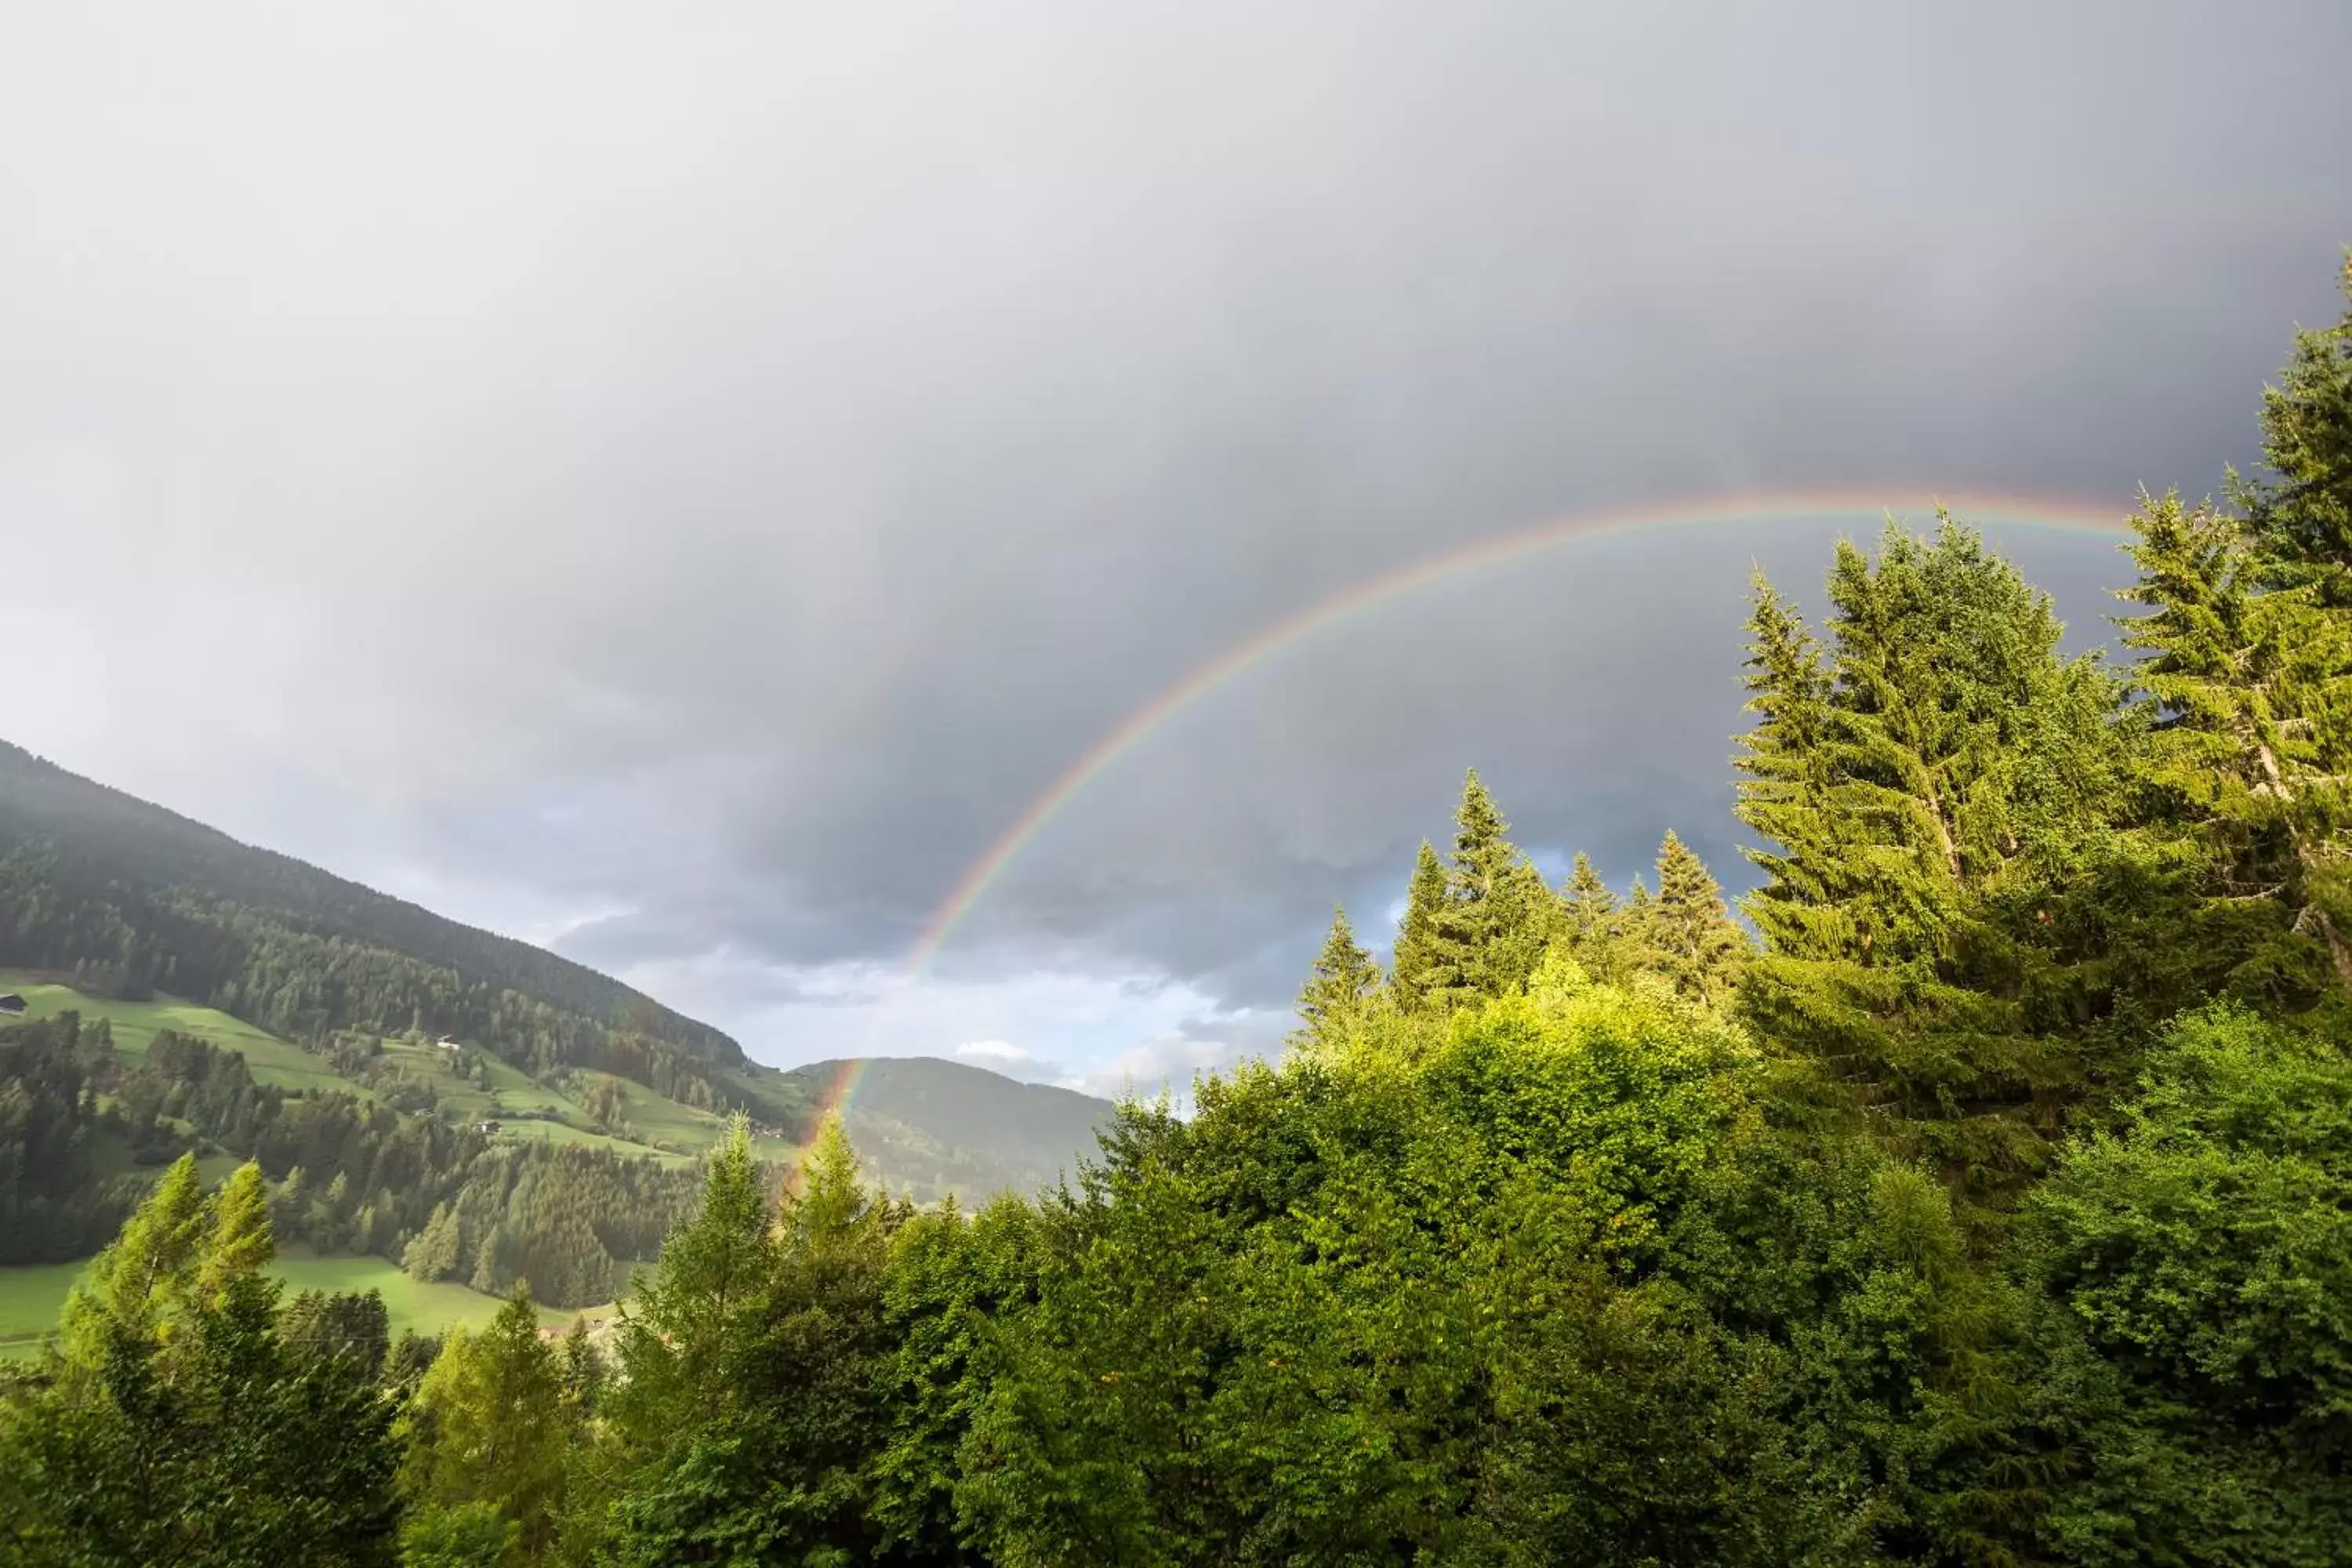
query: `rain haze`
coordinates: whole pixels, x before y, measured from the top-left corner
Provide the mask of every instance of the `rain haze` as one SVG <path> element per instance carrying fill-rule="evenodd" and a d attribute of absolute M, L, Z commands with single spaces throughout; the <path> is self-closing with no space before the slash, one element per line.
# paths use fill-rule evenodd
<path fill-rule="evenodd" d="M 0 49 L 0 737 L 230 832 L 614 973 L 782 1064 L 865 1053 L 939 1055 L 1108 1089 L 1272 1048 L 1336 901 L 1384 941 L 1418 841 L 1444 834 L 1465 765 L 1475 765 L 1548 869 L 1580 847 L 1622 885 L 1674 826 L 1734 886 L 1744 881 L 1729 802 L 1743 595 L 1755 564 L 1814 603 L 1830 539 L 1868 519 L 1793 516 L 1583 536 L 1335 616 L 1173 705 L 1047 811 L 1057 780 L 1192 676 L 1356 584 L 1547 521 L 1798 496 L 1988 496 L 2121 517 L 2140 484 L 2204 493 L 2255 452 L 2254 406 L 2294 321 L 2325 321 L 2352 212 L 2352 10 L 2338 0 L 2243 5 L 1205 6 L 130 6 L 17 7 Z M 1994 528 L 2088 644 L 2123 563 L 2093 535 Z"/>

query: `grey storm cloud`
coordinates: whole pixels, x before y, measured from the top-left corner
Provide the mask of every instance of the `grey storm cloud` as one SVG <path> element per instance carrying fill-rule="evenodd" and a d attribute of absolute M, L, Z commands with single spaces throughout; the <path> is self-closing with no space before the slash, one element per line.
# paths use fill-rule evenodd
<path fill-rule="evenodd" d="M 0 619 L 0 733 L 258 840 L 481 911 L 602 964 L 898 963 L 989 847 L 1103 734 L 1234 644 L 1368 576 L 1545 519 L 1685 495 L 1762 489 L 1996 491 L 2102 500 L 2120 514 L 2140 482 L 2202 489 L 2253 451 L 2253 401 L 2294 320 L 2328 316 L 2335 248 L 2352 235 L 2351 11 L 2341 5 L 1415 6 L 1348 4 L 744 7 L 107 5 L 29 7 L 0 26 L 0 513 L 10 601 Z M 1403 596 L 1280 651 L 1153 730 L 1050 820 L 958 928 L 940 971 L 977 979 L 1050 964 L 1181 979 L 1232 1007 L 1280 1001 L 1338 899 L 1374 929 L 1472 763 L 1545 855 L 1587 847 L 1621 880 L 1674 825 L 1736 879 L 1728 784 L 1743 586 L 1752 561 L 1810 592 L 1832 531 L 1794 523 L 1591 542 Z M 2093 540 L 2015 540 L 2088 638 L 2121 566 Z M 803 994 L 789 973 L 711 990 L 722 1010 Z"/>

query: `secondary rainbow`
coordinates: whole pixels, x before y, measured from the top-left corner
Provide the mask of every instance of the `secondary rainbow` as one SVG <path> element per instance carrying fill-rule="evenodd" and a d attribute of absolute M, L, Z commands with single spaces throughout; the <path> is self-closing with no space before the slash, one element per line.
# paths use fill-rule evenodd
<path fill-rule="evenodd" d="M 908 961 L 907 978 L 918 978 L 961 923 L 1028 843 L 1079 793 L 1161 725 L 1222 686 L 1287 647 L 1383 604 L 1449 578 L 1502 564 L 1569 542 L 1664 529 L 1747 522 L 1875 520 L 1901 510 L 1882 492 L 1871 495 L 1813 493 L 1698 498 L 1583 515 L 1488 538 L 1362 581 L 1256 633 L 1174 682 L 1108 731 L 1058 775 L 965 872 L 927 921 Z M 2113 510 L 2076 500 L 1977 493 L 1911 497 L 1914 507 L 1942 507 L 1967 521 L 2075 534 L 2116 536 L 2129 531 L 2126 521 Z"/>

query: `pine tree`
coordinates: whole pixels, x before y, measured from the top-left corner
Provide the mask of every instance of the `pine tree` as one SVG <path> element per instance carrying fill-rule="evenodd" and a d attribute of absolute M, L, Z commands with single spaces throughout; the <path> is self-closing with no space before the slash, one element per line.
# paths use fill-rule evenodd
<path fill-rule="evenodd" d="M 493 1228 L 481 1237 L 477 1248 L 474 1267 L 468 1280 L 469 1287 L 481 1294 L 497 1295 L 499 1277 L 498 1231 Z"/>
<path fill-rule="evenodd" d="M 213 1201 L 213 1224 L 195 1281 L 201 1299 L 213 1303 L 222 1299 L 231 1279 L 258 1273 L 276 1257 L 269 1212 L 269 1187 L 257 1163 L 247 1162 L 234 1173 Z"/>
<path fill-rule="evenodd" d="M 1597 962 L 1615 935 L 1615 923 L 1619 913 L 1617 899 L 1593 867 L 1585 853 L 1575 854 L 1570 873 L 1560 893 L 1563 914 L 1563 937 L 1574 957 L 1591 973 L 1602 973 L 1608 966 Z"/>
<path fill-rule="evenodd" d="M 744 1543 L 730 1556 L 750 1562 L 841 1563 L 882 1561 L 872 1509 L 876 1462 L 887 1440 L 891 1342 L 884 1301 L 885 1264 L 895 1205 L 866 1192 L 858 1179 L 856 1155 L 837 1115 L 827 1115 L 806 1158 L 796 1194 L 787 1195 L 772 1230 L 772 1268 L 754 1298 L 740 1350 L 724 1359 L 730 1391 L 722 1401 L 679 1406 L 677 1421 L 651 1436 L 659 1448 L 609 1509 L 613 1536 L 600 1560 L 632 1568 L 708 1559 L 713 1542 Z M 635 1361 L 609 1403 L 620 1407 L 634 1398 Z"/>
<path fill-rule="evenodd" d="M 148 1342 L 169 1329 L 168 1317 L 191 1296 L 212 1226 L 211 1210 L 193 1152 L 173 1162 L 125 1226 L 117 1240 L 94 1262 L 89 1285 L 76 1287 L 63 1317 L 68 1355 L 93 1367 L 103 1361 L 112 1337 Z"/>
<path fill-rule="evenodd" d="M 1658 971 L 1671 980 L 1677 993 L 1710 1005 L 1721 1005 L 1734 992 L 1749 951 L 1746 937 L 1730 917 L 1718 885 L 1700 858 L 1670 830 L 1662 844 L 1656 865 L 1660 890 L 1645 919 L 1645 944 Z"/>
<path fill-rule="evenodd" d="M 1447 879 L 1444 864 L 1426 839 L 1420 847 L 1409 889 L 1407 906 L 1393 949 L 1391 968 L 1391 989 L 1402 1006 L 1413 1010 L 1426 1005 L 1441 981 L 1438 923 L 1447 898 Z"/>
<path fill-rule="evenodd" d="M 2348 310 L 2333 327 L 2298 332 L 2292 356 L 2277 385 L 2265 391 L 2263 416 L 2264 459 L 2276 479 L 2237 486 L 2235 498 L 2244 509 L 2249 540 L 2262 558 L 2272 586 L 2311 585 L 2320 605 L 2352 612 L 2352 251 L 2347 253 L 2340 277 Z"/>
<path fill-rule="evenodd" d="M 2135 520 L 2139 582 L 2121 595 L 2147 611 L 2121 621 L 2126 646 L 2146 655 L 2135 676 L 2158 710 L 2147 762 L 2148 782 L 2170 803 L 2170 816 L 2189 828 L 2200 853 L 2204 898 L 2192 947 L 2227 963 L 2226 987 L 2292 1006 L 2309 999 L 2331 970 L 2339 987 L 2352 982 L 2352 800 L 2345 783 L 2352 759 L 2352 618 L 2321 605 L 2319 581 L 2265 588 L 2266 564 L 2241 523 L 2208 506 L 2189 510 L 2172 494 L 2145 500 Z"/>
<path fill-rule="evenodd" d="M 791 1194 L 780 1218 L 789 1247 L 804 1249 L 834 1245 L 877 1211 L 860 1182 L 856 1157 L 839 1110 L 828 1111 L 804 1160 L 797 1192 Z"/>
<path fill-rule="evenodd" d="M 706 1167 L 701 1202 L 693 1217 L 666 1237 L 656 1270 L 636 1279 L 616 1331 L 623 1378 L 615 1397 L 616 1418 L 636 1437 L 655 1447 L 694 1411 L 708 1412 L 733 1401 L 733 1379 L 756 1328 L 756 1310 L 778 1262 L 771 1206 L 752 1153 L 748 1121 L 739 1113 Z"/>
<path fill-rule="evenodd" d="M 537 1552 L 549 1540 L 563 1489 L 565 1451 L 573 1428 L 554 1351 L 541 1336 L 528 1289 L 520 1287 L 478 1336 L 455 1329 L 422 1381 L 404 1423 L 411 1442 L 402 1472 L 405 1490 L 418 1502 L 439 1508 L 489 1502 L 519 1528 L 526 1552 Z"/>
<path fill-rule="evenodd" d="M 458 1218 L 446 1202 L 436 1205 L 425 1227 L 408 1243 L 402 1256 L 402 1267 L 412 1278 L 427 1283 L 447 1277 L 457 1266 L 461 1249 L 461 1232 Z"/>
<path fill-rule="evenodd" d="M 1321 1041 L 1341 1021 L 1357 1014 L 1374 996 L 1381 981 L 1379 966 L 1357 941 L 1343 909 L 1335 908 L 1334 921 L 1312 977 L 1302 991 L 1297 1008 L 1305 1025 L 1293 1038 L 1305 1041 Z"/>
<path fill-rule="evenodd" d="M 584 1418 L 594 1414 L 607 1379 L 603 1356 L 591 1338 L 586 1316 L 575 1317 L 564 1338 L 561 1361 L 561 1373 L 564 1393 L 576 1417 Z"/>
<path fill-rule="evenodd" d="M 1752 579 L 1745 710 L 1758 716 L 1756 727 L 1741 739 L 1737 815 L 1768 842 L 1743 851 L 1764 873 L 1764 881 L 1746 900 L 1746 910 L 1772 949 L 1785 954 L 1855 954 L 1856 934 L 1848 930 L 1844 899 L 1859 889 L 1861 865 L 1846 849 L 1831 792 L 1831 681 L 1823 668 L 1823 652 L 1794 609 L 1759 572 Z"/>
<path fill-rule="evenodd" d="M 1429 999 L 1445 1007 L 1507 994 L 1524 985 L 1554 931 L 1549 890 L 1507 837 L 1508 826 L 1474 769 L 1467 771 L 1457 815 L 1454 847 L 1445 877 L 1445 893 L 1433 922 L 1432 962 L 1424 990 Z"/>
<path fill-rule="evenodd" d="M 2093 658 L 2063 659 L 2049 601 L 1947 516 L 1931 540 L 1888 528 L 1876 560 L 1841 543 L 1828 584 L 1833 610 L 1827 659 L 1790 609 L 1759 579 L 1750 626 L 1748 706 L 1760 721 L 1746 738 L 1738 813 L 1772 843 L 1753 856 L 1767 876 L 1748 907 L 1767 944 L 1749 969 L 1749 1008 L 1773 1036 L 1801 1047 L 1858 1089 L 1901 1150 L 1938 1159 L 1949 1177 L 1984 1192 L 2039 1165 L 2066 1106 L 2111 1072 L 2112 1042 L 2081 1033 L 2111 1009 L 2088 952 L 2068 950 L 2034 919 L 2072 883 L 2094 877 L 2112 836 L 2102 813 L 2127 786 L 2120 684 Z"/>

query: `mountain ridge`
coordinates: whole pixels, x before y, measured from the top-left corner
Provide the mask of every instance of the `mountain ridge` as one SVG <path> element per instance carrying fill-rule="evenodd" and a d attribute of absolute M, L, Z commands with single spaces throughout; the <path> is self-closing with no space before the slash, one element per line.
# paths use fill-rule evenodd
<path fill-rule="evenodd" d="M 847 1058 L 784 1069 L 754 1060 L 733 1037 L 574 959 L 460 921 L 230 834 L 0 741 L 0 969 L 49 978 L 96 1004 L 180 999 L 243 1022 L 289 1048 L 343 1064 L 347 1087 L 365 1100 L 379 1079 L 443 1114 L 503 1119 L 521 1130 L 674 1156 L 706 1146 L 715 1120 L 740 1110 L 792 1144 L 807 1141 Z M 919 1197 L 1037 1189 L 1068 1173 L 1112 1113 L 1109 1102 L 943 1058 L 869 1058 L 845 1120 L 879 1180 Z M 421 1045 L 447 1036 L 491 1059 L 472 1070 L 480 1090 L 437 1076 Z"/>

